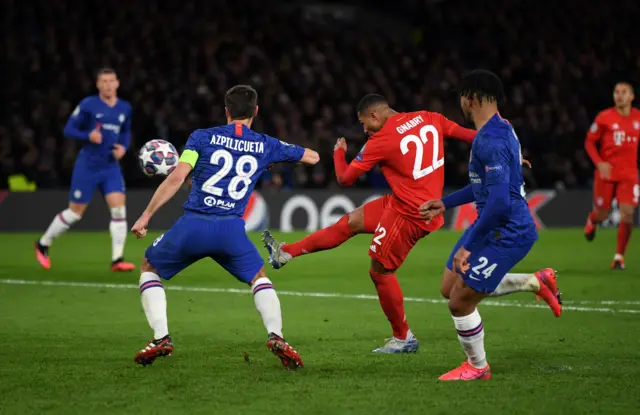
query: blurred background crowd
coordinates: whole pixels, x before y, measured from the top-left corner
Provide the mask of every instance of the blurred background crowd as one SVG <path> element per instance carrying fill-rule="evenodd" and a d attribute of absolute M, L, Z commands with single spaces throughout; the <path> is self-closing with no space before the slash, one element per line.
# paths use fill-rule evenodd
<path fill-rule="evenodd" d="M 319 188 L 335 186 L 331 153 L 337 136 L 347 136 L 352 157 L 366 140 L 353 109 L 363 94 L 375 92 L 385 95 L 397 110 L 429 109 L 462 123 L 455 87 L 465 71 L 482 66 L 502 76 L 508 97 L 501 114 L 512 122 L 522 143 L 525 157 L 534 164 L 526 179 L 529 187 L 588 187 L 593 168 L 582 147 L 586 132 L 597 112 L 612 105 L 612 89 L 617 80 L 640 80 L 640 30 L 640 1 L 618 0 L 615 4 L 601 0 L 512 1 L 418 0 L 395 2 L 367 1 L 328 2 L 237 0 L 170 0 L 116 1 L 4 0 L 0 45 L 2 81 L 0 119 L 0 189 L 11 175 L 23 174 L 40 188 L 66 187 L 80 143 L 61 135 L 68 116 L 82 98 L 95 93 L 95 70 L 103 66 L 115 67 L 121 81 L 120 96 L 133 105 L 133 143 L 122 164 L 128 187 L 156 185 L 144 177 L 137 166 L 137 148 L 152 138 L 167 139 L 180 150 L 192 130 L 224 122 L 224 90 L 238 83 L 252 84 L 260 94 L 260 113 L 254 128 L 289 142 L 318 149 L 324 161 L 314 168 L 279 166 L 265 177 L 261 186 Z M 456 187 L 467 184 L 468 145 L 449 140 L 446 155 L 446 185 Z M 360 186 L 385 187 L 378 170 L 361 180 Z"/>

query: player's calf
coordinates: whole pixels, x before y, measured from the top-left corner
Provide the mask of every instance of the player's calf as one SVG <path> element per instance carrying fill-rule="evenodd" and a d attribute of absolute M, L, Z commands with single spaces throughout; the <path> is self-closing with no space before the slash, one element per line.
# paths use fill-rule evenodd
<path fill-rule="evenodd" d="M 40 265 L 45 269 L 50 269 L 51 265 L 49 254 L 49 249 L 55 239 L 71 228 L 74 224 L 80 220 L 84 211 L 85 205 L 78 206 L 72 203 L 70 207 L 57 214 L 43 235 L 35 244 L 35 250 L 36 258 Z"/>
<path fill-rule="evenodd" d="M 135 270 L 135 264 L 124 261 L 123 253 L 128 229 L 126 217 L 126 208 L 123 203 L 122 205 L 110 207 L 111 219 L 109 227 L 112 243 L 112 257 L 111 270 L 114 272 L 127 272 Z M 113 199 L 114 194 L 107 195 Z M 124 200 L 124 194 L 120 197 Z"/>
<path fill-rule="evenodd" d="M 475 380 L 488 379 L 492 376 L 486 358 L 486 354 L 484 346 L 484 324 L 476 307 L 485 296 L 481 293 L 476 291 L 459 278 L 452 289 L 448 305 L 451 312 L 460 343 L 467 357 L 466 361 L 460 366 L 441 376 L 439 380 Z"/>
<path fill-rule="evenodd" d="M 268 334 L 267 346 L 281 361 L 284 367 L 290 369 L 295 369 L 303 367 L 302 359 L 295 349 L 284 340 L 282 332 L 282 317 L 279 299 L 271 281 L 267 277 L 263 267 L 256 275 L 250 284 L 253 293 L 255 306 L 261 316 Z"/>
<path fill-rule="evenodd" d="M 136 354 L 134 360 L 138 363 L 144 365 L 151 364 L 158 357 L 170 355 L 173 350 L 173 344 L 169 335 L 167 319 L 167 305 L 166 296 L 162 282 L 157 272 L 144 257 L 141 267 L 142 271 L 139 282 L 141 297 L 141 301 L 148 323 L 154 334 L 153 339 L 146 347 Z"/>
<path fill-rule="evenodd" d="M 625 268 L 624 256 L 630 239 L 633 228 L 634 213 L 635 207 L 633 204 L 625 204 L 620 204 L 620 223 L 618 227 L 616 253 L 612 265 L 612 269 L 619 270 L 624 270 Z"/>

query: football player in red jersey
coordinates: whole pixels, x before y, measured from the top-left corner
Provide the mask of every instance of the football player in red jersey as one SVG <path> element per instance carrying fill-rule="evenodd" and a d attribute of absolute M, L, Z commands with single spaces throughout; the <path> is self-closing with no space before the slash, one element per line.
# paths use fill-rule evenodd
<path fill-rule="evenodd" d="M 596 167 L 594 178 L 594 208 L 589 214 L 584 231 L 587 240 L 592 241 L 595 236 L 597 224 L 605 220 L 609 215 L 613 198 L 617 199 L 620 212 L 620 221 L 618 232 L 616 253 L 612 265 L 612 269 L 625 269 L 624 256 L 632 232 L 634 208 L 638 205 L 640 194 L 640 187 L 638 183 L 638 141 L 640 137 L 640 110 L 632 107 L 634 92 L 632 85 L 620 81 L 615 87 L 613 95 L 615 106 L 598 113 L 587 135 L 585 146 L 586 150 Z"/>
<path fill-rule="evenodd" d="M 318 231 L 295 243 L 285 244 L 276 241 L 267 230 L 263 233 L 263 239 L 270 254 L 270 261 L 274 268 L 280 268 L 294 257 L 337 247 L 353 236 L 361 233 L 376 234 L 371 245 L 370 254 L 373 258 L 370 275 L 376 287 L 381 306 L 393 329 L 393 338 L 384 346 L 373 351 L 381 353 L 415 352 L 420 345 L 409 329 L 405 316 L 402 293 L 395 272 L 418 240 L 442 226 L 442 217 L 428 225 L 419 217 L 418 207 L 431 196 L 441 195 L 444 184 L 444 160 L 443 137 L 453 137 L 470 143 L 475 135 L 475 130 L 466 129 L 437 113 L 422 111 L 407 113 L 398 113 L 392 110 L 384 97 L 372 94 L 364 97 L 357 108 L 358 116 L 370 138 L 354 161 L 348 166 L 345 160 L 346 140 L 339 139 L 334 150 L 334 161 L 339 184 L 346 186 L 353 184 L 358 177 L 379 163 L 393 193 L 367 203 L 346 215 L 333 225 Z"/>

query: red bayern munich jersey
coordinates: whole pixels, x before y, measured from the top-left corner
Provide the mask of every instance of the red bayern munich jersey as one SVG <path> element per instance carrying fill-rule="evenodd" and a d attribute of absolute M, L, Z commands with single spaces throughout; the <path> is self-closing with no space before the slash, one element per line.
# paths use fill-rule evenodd
<path fill-rule="evenodd" d="M 374 165 L 379 164 L 383 174 L 392 190 L 393 196 L 389 204 L 390 208 L 404 215 L 417 220 L 426 231 L 435 231 L 444 224 L 444 217 L 440 215 L 428 224 L 421 219 L 418 213 L 418 207 L 427 201 L 441 198 L 444 184 L 444 137 L 454 137 L 468 142 L 472 141 L 476 131 L 464 128 L 446 118 L 442 114 L 425 111 L 399 113 L 387 119 L 382 129 L 370 137 L 361 152 L 350 165 L 364 172 L 370 170 Z"/>
<path fill-rule="evenodd" d="M 638 180 L 638 141 L 640 137 L 640 110 L 633 108 L 628 116 L 622 115 L 613 107 L 601 112 L 597 115 L 587 135 L 585 147 L 591 159 L 596 164 L 603 161 L 612 164 L 611 181 Z M 596 169 L 597 178 L 600 174 Z"/>

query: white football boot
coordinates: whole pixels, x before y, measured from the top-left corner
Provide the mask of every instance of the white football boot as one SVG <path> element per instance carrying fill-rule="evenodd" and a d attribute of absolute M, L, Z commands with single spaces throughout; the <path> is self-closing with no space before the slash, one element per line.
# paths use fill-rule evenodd
<path fill-rule="evenodd" d="M 410 329 L 406 335 L 408 336 L 404 340 L 393 337 L 387 341 L 387 343 L 383 346 L 374 350 L 373 349 L 373 353 L 384 353 L 388 354 L 399 353 L 414 353 L 418 351 L 419 347 L 419 343 L 418 339 L 414 336 Z"/>
<path fill-rule="evenodd" d="M 284 243 L 276 241 L 270 231 L 266 230 L 262 232 L 262 239 L 264 246 L 267 250 L 269 254 L 269 262 L 274 269 L 280 269 L 289 262 L 293 258 L 290 254 L 286 252 L 281 249 Z"/>

